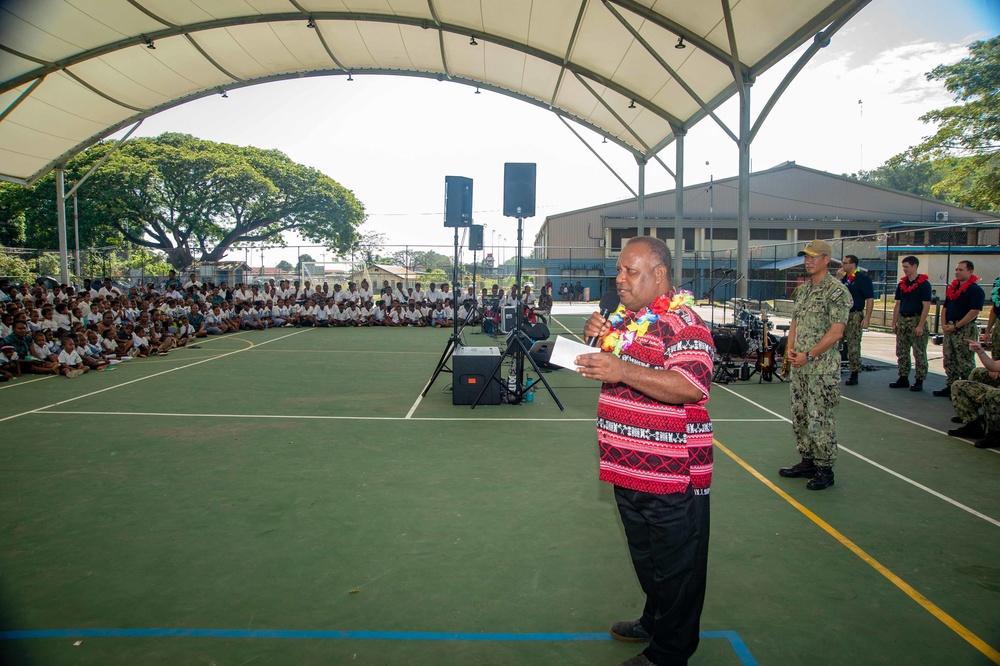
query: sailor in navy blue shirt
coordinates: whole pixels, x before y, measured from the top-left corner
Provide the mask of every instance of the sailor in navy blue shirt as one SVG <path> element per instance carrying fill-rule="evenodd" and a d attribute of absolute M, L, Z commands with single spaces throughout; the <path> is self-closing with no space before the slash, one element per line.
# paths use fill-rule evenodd
<path fill-rule="evenodd" d="M 971 261 L 965 260 L 958 263 L 955 269 L 955 279 L 947 288 L 944 306 L 945 317 L 943 353 L 944 368 L 946 373 L 946 387 L 933 393 L 937 396 L 948 397 L 951 393 L 951 386 L 955 381 L 967 379 L 975 366 L 975 354 L 970 350 L 968 340 L 979 341 L 979 333 L 977 319 L 985 301 L 985 291 L 977 284 L 978 278 L 973 274 L 974 267 Z"/>

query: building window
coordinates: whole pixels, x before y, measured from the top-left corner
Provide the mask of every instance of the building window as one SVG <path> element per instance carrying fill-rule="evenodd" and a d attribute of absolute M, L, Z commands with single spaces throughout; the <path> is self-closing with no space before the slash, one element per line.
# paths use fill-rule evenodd
<path fill-rule="evenodd" d="M 655 236 L 666 243 L 671 250 L 673 250 L 671 242 L 675 236 L 673 227 L 657 227 L 655 230 Z M 695 228 L 683 228 L 684 252 L 693 252 L 695 244 Z"/>
<path fill-rule="evenodd" d="M 782 229 L 750 228 L 750 240 L 762 240 L 783 241 L 787 240 L 787 229 Z"/>
<path fill-rule="evenodd" d="M 631 228 L 611 229 L 611 245 L 610 250 L 614 252 L 620 252 L 623 246 L 623 242 L 637 235 L 638 230 L 636 226 Z"/>
<path fill-rule="evenodd" d="M 722 240 L 738 240 L 738 230 L 735 228 L 716 228 L 712 229 L 705 229 L 705 239 Z"/>
<path fill-rule="evenodd" d="M 820 239 L 830 239 L 834 237 L 834 233 L 833 230 L 825 229 L 798 229 L 798 241 L 806 241 Z"/>
<path fill-rule="evenodd" d="M 850 238 L 860 236 L 863 234 L 860 230 L 840 230 L 839 235 L 840 238 Z"/>

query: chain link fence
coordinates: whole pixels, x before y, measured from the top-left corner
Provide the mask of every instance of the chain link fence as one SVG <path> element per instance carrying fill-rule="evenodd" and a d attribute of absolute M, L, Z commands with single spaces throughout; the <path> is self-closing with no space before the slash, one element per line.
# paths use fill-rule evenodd
<path fill-rule="evenodd" d="M 896 287 L 902 276 L 900 264 L 903 257 L 914 256 L 919 260 L 919 272 L 928 275 L 935 297 L 931 312 L 932 330 L 938 330 L 938 312 L 948 285 L 953 280 L 956 263 L 969 260 L 988 297 L 991 291 L 991 286 L 1000 273 L 1000 224 L 986 223 L 910 227 L 873 234 L 827 239 L 835 255 L 830 270 L 835 270 L 845 255 L 858 256 L 860 269 L 866 271 L 875 286 L 875 305 L 871 323 L 873 327 L 890 328 Z M 804 242 L 749 247 L 748 296 L 751 300 L 772 302 L 778 312 L 790 313 L 790 297 L 795 288 L 808 279 L 801 259 L 797 254 Z M 736 250 L 708 252 L 694 260 L 699 265 L 696 281 L 703 297 L 725 302 L 735 297 L 738 279 Z"/>

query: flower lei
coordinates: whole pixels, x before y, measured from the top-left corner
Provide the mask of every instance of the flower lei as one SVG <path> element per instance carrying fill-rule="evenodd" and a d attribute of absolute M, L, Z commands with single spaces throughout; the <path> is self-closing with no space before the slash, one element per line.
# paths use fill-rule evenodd
<path fill-rule="evenodd" d="M 613 329 L 603 340 L 602 349 L 620 357 L 621 353 L 628 350 L 635 341 L 646 334 L 651 323 L 658 321 L 660 317 L 683 306 L 691 306 L 694 302 L 693 294 L 688 291 L 680 290 L 672 295 L 668 294 L 661 295 L 645 308 L 645 312 L 626 325 L 624 330 L 613 330 L 625 322 L 625 305 L 621 305 L 608 317 Z"/>
<path fill-rule="evenodd" d="M 992 290 L 991 297 L 992 302 L 1000 307 L 1000 276 L 994 282 Z"/>
<path fill-rule="evenodd" d="M 898 286 L 903 293 L 912 293 L 917 287 L 928 279 L 928 276 L 924 274 L 919 274 L 911 286 L 908 283 L 908 279 L 904 276 L 900 281 Z"/>
<path fill-rule="evenodd" d="M 845 274 L 843 281 L 845 285 L 852 285 L 855 280 L 857 273 L 857 269 L 849 274 Z"/>
<path fill-rule="evenodd" d="M 960 283 L 958 279 L 953 280 L 946 290 L 946 300 L 953 301 L 957 300 L 970 286 L 978 281 L 978 277 L 974 274 L 964 283 Z"/>

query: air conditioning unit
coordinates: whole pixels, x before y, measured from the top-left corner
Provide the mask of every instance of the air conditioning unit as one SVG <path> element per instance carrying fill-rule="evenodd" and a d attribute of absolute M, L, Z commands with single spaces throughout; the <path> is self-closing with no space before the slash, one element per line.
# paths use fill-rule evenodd
<path fill-rule="evenodd" d="M 935 221 L 940 222 L 948 222 L 949 218 L 949 213 L 944 211 L 940 211 L 935 213 Z"/>

